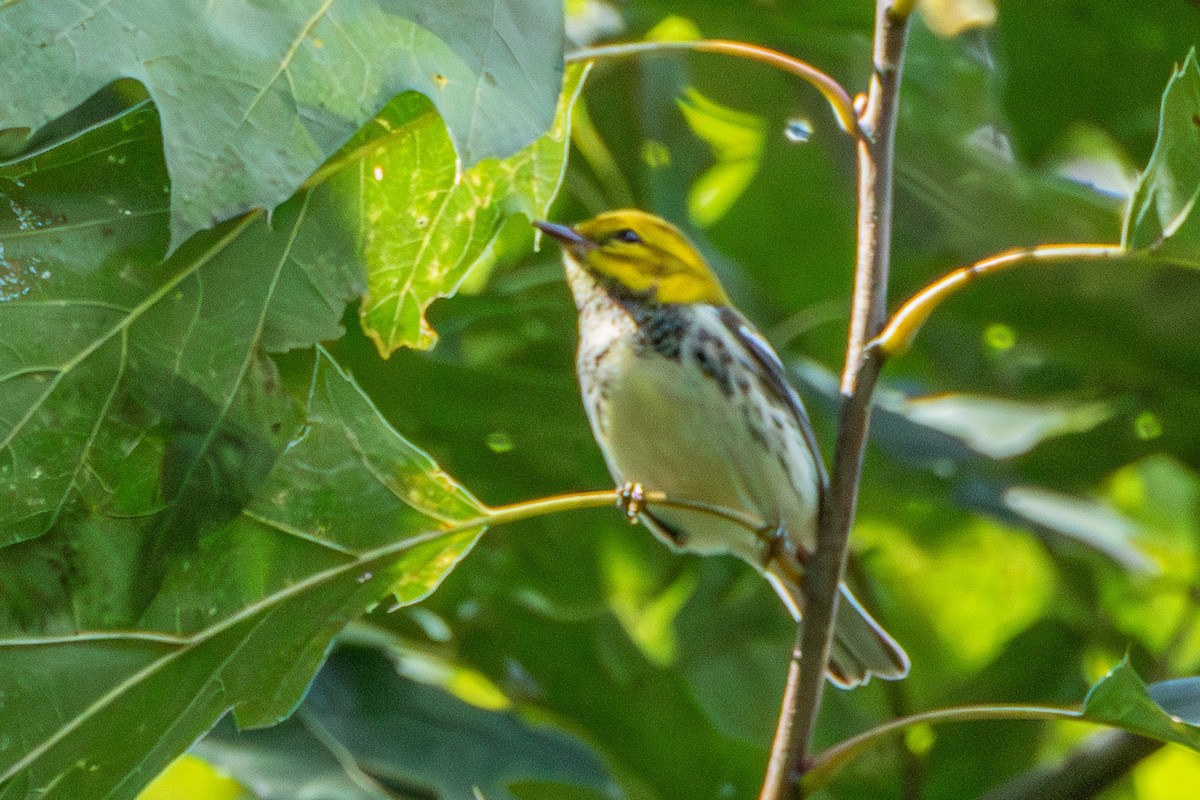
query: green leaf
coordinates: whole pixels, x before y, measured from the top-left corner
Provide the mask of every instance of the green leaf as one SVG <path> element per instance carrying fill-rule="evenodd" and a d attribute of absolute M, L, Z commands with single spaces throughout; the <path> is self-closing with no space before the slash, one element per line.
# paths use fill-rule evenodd
<path fill-rule="evenodd" d="M 1158 684 L 1150 691 L 1125 658 L 1091 688 L 1085 700 L 1082 718 L 1111 725 L 1160 740 L 1182 744 L 1200 751 L 1200 725 L 1195 714 L 1197 698 L 1200 693 L 1200 679 L 1189 679 Z M 1160 704 L 1159 698 L 1163 699 L 1173 711 Z M 1178 710 L 1183 716 L 1175 715 L 1174 710 Z"/>
<path fill-rule="evenodd" d="M 1025 454 L 1050 437 L 1091 430 L 1111 416 L 1113 411 L 1103 403 L 1069 406 L 1064 404 L 1019 402 L 999 397 L 970 394 L 945 394 L 911 397 L 892 391 L 881 392 L 880 402 L 915 423 L 947 434 L 960 440 L 973 450 L 990 458 L 999 460 Z"/>
<path fill-rule="evenodd" d="M 120 539 L 92 542 L 48 536 L 31 543 L 68 568 L 69 582 L 42 615 L 71 619 L 75 602 L 87 610 L 70 630 L 47 631 L 34 620 L 21 631 L 6 625 L 0 643 L 0 740 L 8 744 L 0 759 L 0 797 L 129 797 L 231 708 L 241 728 L 271 725 L 291 714 L 323 659 L 334 634 L 390 590 L 407 604 L 430 593 L 479 537 L 482 508 L 427 457 L 388 426 L 365 395 L 323 351 L 318 352 L 303 427 L 276 462 L 259 494 L 244 512 L 204 536 L 190 557 L 173 561 L 152 603 L 139 617 L 95 624 L 96 598 L 112 576 L 73 572 L 80 548 L 113 547 Z M 20 545 L 0 551 L 5 557 L 22 549 Z"/>
<path fill-rule="evenodd" d="M 303 705 L 289 721 L 268 730 L 237 734 L 229 724 L 220 726 L 193 749 L 197 755 L 225 769 L 243 783 L 276 797 L 298 797 L 319 788 L 324 793 L 335 791 L 338 798 L 394 798 L 387 790 L 455 800 L 474 800 L 473 788 L 491 800 L 512 800 L 507 787 L 516 781 L 556 781 L 599 789 L 612 788 L 599 757 L 577 739 L 555 729 L 523 720 L 513 712 L 476 708 L 433 687 L 400 678 L 392 661 L 383 653 L 357 646 L 337 649 L 317 677 Z"/>
<path fill-rule="evenodd" d="M 0 354 L 0 546 L 35 538 L 59 523 L 78 526 L 80 517 L 125 518 L 126 528 L 140 527 L 149 550 L 142 564 L 163 560 L 169 542 L 193 541 L 207 525 L 226 522 L 252 495 L 282 447 L 295 403 L 281 391 L 276 368 L 265 353 L 303 347 L 341 335 L 342 308 L 365 284 L 341 197 L 353 191 L 357 165 L 352 156 L 332 165 L 324 182 L 281 206 L 269 220 L 254 212 L 198 236 L 162 262 L 167 236 L 167 183 L 155 110 L 143 106 L 61 147 L 0 169 L 0 326 L 9 345 Z"/>
<path fill-rule="evenodd" d="M 308 176 L 395 95 L 413 89 L 430 98 L 446 123 L 465 166 L 486 158 L 506 156 L 529 144 L 550 126 L 561 82 L 563 33 L 561 0 L 503 0 L 465 5 L 447 0 L 327 0 L 298 3 L 212 3 L 188 0 L 165 7 L 151 0 L 90 3 L 54 0 L 40 3 L 6 3 L 0 13 L 0 74 L 7 76 L 0 112 L 5 127 L 39 129 L 115 80 L 128 77 L 140 81 L 160 111 L 171 182 L 171 243 L 177 245 L 193 233 L 252 208 L 273 208 L 291 196 Z"/>
<path fill-rule="evenodd" d="M 141 527 L 146 567 L 166 556 L 168 543 L 193 542 L 206 526 L 222 524 L 252 496 L 283 445 L 296 405 L 280 388 L 276 365 L 266 356 L 341 335 L 340 317 L 347 301 L 362 291 L 364 277 L 342 200 L 355 182 L 358 164 L 349 156 L 330 166 L 324 182 L 277 209 L 270 222 L 258 211 L 194 238 L 165 261 L 168 186 L 155 111 L 143 106 L 69 143 L 0 170 L 0 324 L 8 344 L 0 355 L 0 546 L 39 537 L 57 523 L 77 526 L 81 517 L 123 518 L 125 528 Z"/>
<path fill-rule="evenodd" d="M 1196 156 L 1200 143 L 1200 65 L 1194 47 L 1173 74 L 1162 97 L 1158 139 L 1148 164 L 1129 203 L 1123 234 L 1124 245 L 1133 248 L 1148 248 L 1200 267 L 1200 216 L 1193 214 L 1200 192 L 1200 160 Z"/>
<path fill-rule="evenodd" d="M 574 69 L 555 132 L 510 161 L 484 161 L 437 201 L 453 214 L 473 214 L 474 225 L 436 218 L 424 239 L 413 231 L 418 219 L 429 213 L 432 195 L 410 191 L 423 180 L 454 182 L 457 163 L 443 124 L 428 102 L 412 92 L 398 98 L 318 172 L 301 193 L 269 216 L 257 211 L 197 237 L 159 263 L 166 239 L 167 183 L 154 110 L 142 107 L 59 147 L 0 169 L 0 299 L 0 324 L 12 344 L 0 356 L 0 545 L 35 538 L 75 513 L 146 518 L 142 539 L 151 543 L 143 566 L 167 557 L 166 541 L 194 541 L 213 509 L 240 509 L 279 452 L 292 403 L 279 392 L 275 367 L 262 351 L 287 351 L 340 336 L 344 304 L 364 290 L 365 265 L 372 266 L 374 289 L 393 293 L 374 313 L 401 315 L 387 322 L 391 345 L 422 338 L 421 310 L 436 297 L 450 295 L 469 269 L 486 267 L 488 245 L 508 213 L 543 213 L 558 186 L 566 140 L 566 111 L 584 72 Z M 445 144 L 439 153 L 429 143 L 436 138 Z"/>
<path fill-rule="evenodd" d="M 223 771 L 194 756 L 185 755 L 174 762 L 137 796 L 137 800 L 254 800 L 251 794 L 239 783 Z"/>
<path fill-rule="evenodd" d="M 368 266 L 369 291 L 361 307 L 361 323 L 385 358 L 401 346 L 432 347 L 437 336 L 423 318 L 424 310 L 434 299 L 451 295 L 466 278 L 490 267 L 495 258 L 491 248 L 506 217 L 520 212 L 531 218 L 545 216 L 561 182 L 568 148 L 571 108 L 586 75 L 585 67 L 575 65 L 567 72 L 555 122 L 547 134 L 522 151 L 503 160 L 488 159 L 463 171 L 445 129 L 430 105 L 418 97 L 375 122 L 395 134 L 387 149 L 373 152 L 366 163 L 369 178 L 363 182 L 360 201 L 367 224 L 363 254 Z"/>
<path fill-rule="evenodd" d="M 683 97 L 676 100 L 680 110 L 693 133 L 711 147 L 715 163 L 696 179 L 688 193 L 689 219 L 700 228 L 709 227 L 721 219 L 747 188 L 761 167 L 766 133 L 765 120 L 760 116 L 746 113 L 711 100 L 694 87 L 688 87 Z"/>

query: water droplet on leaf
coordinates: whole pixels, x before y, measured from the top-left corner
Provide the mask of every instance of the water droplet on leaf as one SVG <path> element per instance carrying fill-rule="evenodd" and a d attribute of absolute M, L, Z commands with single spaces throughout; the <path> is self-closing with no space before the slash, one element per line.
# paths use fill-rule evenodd
<path fill-rule="evenodd" d="M 785 124 L 784 134 L 788 141 L 795 143 L 804 143 L 811 140 L 813 133 L 813 128 L 812 124 L 808 119 L 802 118 L 792 118 Z"/>

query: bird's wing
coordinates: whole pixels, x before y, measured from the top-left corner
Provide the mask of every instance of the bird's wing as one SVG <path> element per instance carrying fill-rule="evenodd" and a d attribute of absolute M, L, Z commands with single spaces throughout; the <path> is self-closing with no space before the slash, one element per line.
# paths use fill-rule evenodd
<path fill-rule="evenodd" d="M 828 476 L 809 418 L 799 397 L 787 379 L 782 363 L 770 344 L 736 309 L 724 305 L 718 310 L 719 319 L 736 339 L 756 361 L 767 381 L 767 388 L 773 391 L 777 398 L 790 408 L 810 451 L 819 476 L 819 495 L 823 499 L 828 486 Z"/>

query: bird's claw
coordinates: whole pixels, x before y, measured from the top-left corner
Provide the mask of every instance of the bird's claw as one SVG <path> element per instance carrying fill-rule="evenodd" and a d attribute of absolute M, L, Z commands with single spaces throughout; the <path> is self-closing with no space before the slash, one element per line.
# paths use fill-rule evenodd
<path fill-rule="evenodd" d="M 622 510 L 630 524 L 636 524 L 644 506 L 644 491 L 641 483 L 628 482 L 618 488 L 617 506 Z"/>

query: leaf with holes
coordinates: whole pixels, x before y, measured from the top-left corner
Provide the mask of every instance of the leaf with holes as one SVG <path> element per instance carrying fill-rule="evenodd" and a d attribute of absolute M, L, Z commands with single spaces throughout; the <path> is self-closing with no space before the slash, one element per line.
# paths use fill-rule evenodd
<path fill-rule="evenodd" d="M 519 212 L 529 217 L 544 216 L 557 192 L 566 163 L 571 107 L 584 79 L 585 69 L 577 66 L 568 70 L 556 120 L 550 131 L 530 147 L 504 160 L 486 160 L 464 170 L 455 158 L 453 145 L 431 106 L 418 96 L 411 96 L 408 104 L 380 117 L 374 124 L 387 128 L 388 145 L 368 157 L 360 200 L 368 226 L 362 254 L 368 266 L 369 290 L 360 310 L 363 327 L 385 357 L 401 346 L 432 347 L 437 338 L 422 314 L 431 301 L 452 294 L 470 272 L 489 268 L 492 258 L 489 248 L 506 217 Z"/>

